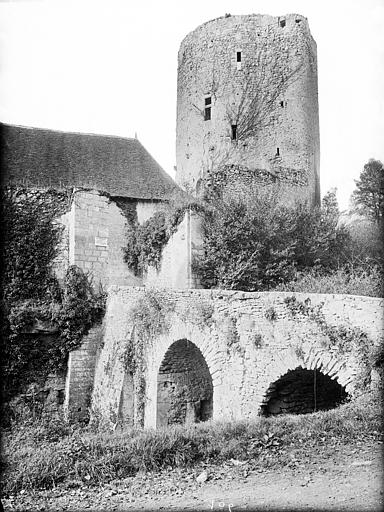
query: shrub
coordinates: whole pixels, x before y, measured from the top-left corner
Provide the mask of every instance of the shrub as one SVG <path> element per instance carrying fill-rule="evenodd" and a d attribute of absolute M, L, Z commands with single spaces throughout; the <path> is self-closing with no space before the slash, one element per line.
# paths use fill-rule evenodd
<path fill-rule="evenodd" d="M 207 210 L 203 222 L 204 252 L 195 263 L 195 269 L 200 275 L 203 286 L 252 291 L 272 289 L 281 283 L 287 282 L 293 279 L 296 271 L 316 266 L 334 270 L 346 257 L 343 250 L 349 243 L 349 235 L 344 227 L 337 227 L 338 213 L 334 193 L 328 194 L 324 199 L 322 208 L 310 208 L 306 205 L 300 204 L 290 207 L 279 204 L 270 191 L 262 192 L 251 188 L 247 191 L 230 191 L 215 199 Z"/>

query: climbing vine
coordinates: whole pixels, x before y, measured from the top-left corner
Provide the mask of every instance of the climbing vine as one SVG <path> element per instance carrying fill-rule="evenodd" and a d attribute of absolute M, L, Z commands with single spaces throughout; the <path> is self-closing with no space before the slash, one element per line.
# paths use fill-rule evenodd
<path fill-rule="evenodd" d="M 80 345 L 82 339 L 93 325 L 101 322 L 105 312 L 107 294 L 101 288 L 97 293 L 93 289 L 89 275 L 85 273 L 78 267 L 73 265 L 69 267 L 66 273 L 64 284 L 63 300 L 53 316 L 53 321 L 56 325 L 60 334 L 61 348 L 61 360 L 65 360 L 67 353 Z"/>
<path fill-rule="evenodd" d="M 202 208 L 201 204 L 196 201 L 185 198 L 166 205 L 160 205 L 159 210 L 143 224 L 139 224 L 136 219 L 129 223 L 127 235 L 127 244 L 124 250 L 124 258 L 129 268 L 133 270 L 136 275 L 140 275 L 147 270 L 148 266 L 152 266 L 159 270 L 163 250 L 171 237 L 176 232 L 179 225 L 182 221 L 187 210 L 200 211 Z"/>
<path fill-rule="evenodd" d="M 3 244 L 1 250 L 1 283 L 2 287 L 1 306 L 1 367 L 3 375 L 3 390 L 6 398 L 19 392 L 31 382 L 42 380 L 51 372 L 63 370 L 69 351 L 77 347 L 92 325 L 103 317 L 105 305 L 105 296 L 104 292 L 95 293 L 92 288 L 89 277 L 78 268 L 73 266 L 67 270 L 63 283 L 59 283 L 54 271 L 55 259 L 58 255 L 63 229 L 56 219 L 70 209 L 73 191 L 39 190 L 29 190 L 18 187 L 9 187 L 1 191 L 1 204 Z"/>
<path fill-rule="evenodd" d="M 54 277 L 52 269 L 54 260 L 57 255 L 62 233 L 62 226 L 54 222 L 57 217 L 65 213 L 70 208 L 71 191 L 61 192 L 49 189 L 45 191 L 32 191 L 22 188 L 11 187 L 1 190 L 2 245 L 1 250 L 1 260 L 2 264 L 1 279 L 4 306 L 11 302 L 27 299 L 36 299 L 48 296 L 55 300 L 58 293 L 57 281 Z"/>
<path fill-rule="evenodd" d="M 142 424 L 144 417 L 145 393 L 145 373 L 146 369 L 145 360 L 145 351 L 147 346 L 154 341 L 156 337 L 167 332 L 170 327 L 169 318 L 168 314 L 175 309 L 175 305 L 173 300 L 165 298 L 162 294 L 154 290 L 150 289 L 145 291 L 137 300 L 129 312 L 129 320 L 134 326 L 133 334 L 128 341 L 121 357 L 121 361 L 126 371 L 133 376 L 135 399 L 135 416 L 137 424 Z"/>

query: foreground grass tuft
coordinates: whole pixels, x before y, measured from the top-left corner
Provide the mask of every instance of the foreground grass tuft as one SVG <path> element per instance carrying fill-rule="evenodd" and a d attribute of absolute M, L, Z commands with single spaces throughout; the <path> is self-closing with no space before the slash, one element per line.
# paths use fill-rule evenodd
<path fill-rule="evenodd" d="M 189 467 L 202 462 L 219 463 L 230 459 L 249 460 L 260 467 L 284 465 L 287 461 L 289 447 L 298 447 L 305 450 L 315 446 L 326 445 L 330 440 L 345 443 L 375 435 L 381 430 L 381 409 L 376 399 L 366 395 L 353 402 L 329 411 L 297 416 L 290 415 L 273 418 L 259 418 L 255 420 L 230 422 L 211 422 L 186 426 L 175 426 L 158 430 L 138 431 L 132 430 L 114 434 L 103 432 L 93 433 L 88 429 L 68 429 L 61 432 L 63 437 L 59 439 L 50 432 L 45 436 L 41 428 L 24 427 L 5 434 L 3 440 L 3 464 L 2 487 L 5 495 L 24 489 L 50 488 L 58 484 L 76 481 L 82 484 L 96 485 L 131 476 L 143 471 L 158 471 L 166 468 L 180 466 Z"/>

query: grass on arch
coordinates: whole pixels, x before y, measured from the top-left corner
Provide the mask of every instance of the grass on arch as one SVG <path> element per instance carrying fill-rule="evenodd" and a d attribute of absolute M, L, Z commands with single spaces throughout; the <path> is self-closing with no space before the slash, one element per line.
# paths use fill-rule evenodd
<path fill-rule="evenodd" d="M 33 489 L 50 488 L 62 483 L 77 481 L 92 485 L 107 483 L 115 479 L 124 478 L 144 471 L 155 471 L 178 466 L 191 467 L 202 462 L 219 463 L 230 459 L 249 460 L 261 467 L 287 464 L 287 448 L 292 447 L 308 448 L 320 443 L 325 444 L 332 439 L 344 444 L 369 436 L 381 430 L 381 409 L 376 398 L 366 395 L 332 410 L 303 415 L 289 415 L 272 418 L 258 418 L 253 420 L 209 422 L 185 426 L 173 426 L 156 430 L 130 430 L 117 433 L 103 432 L 93 432 L 88 428 L 69 428 L 60 431 L 60 437 L 52 435 L 48 425 L 43 429 L 38 426 L 20 426 L 3 435 L 3 450 L 2 491 L 4 495 L 15 493 L 22 489 Z M 272 452 L 274 457 L 268 457 Z"/>

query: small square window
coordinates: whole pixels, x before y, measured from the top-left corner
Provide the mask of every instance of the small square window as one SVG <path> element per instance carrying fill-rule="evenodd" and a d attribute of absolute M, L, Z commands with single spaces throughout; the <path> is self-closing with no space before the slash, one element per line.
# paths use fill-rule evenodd
<path fill-rule="evenodd" d="M 280 20 L 279 24 L 281 28 L 284 28 L 286 25 L 286 21 L 287 20 L 284 19 Z"/>
<path fill-rule="evenodd" d="M 205 105 L 208 106 L 206 105 L 211 105 L 211 97 L 206 97 L 205 100 Z"/>

